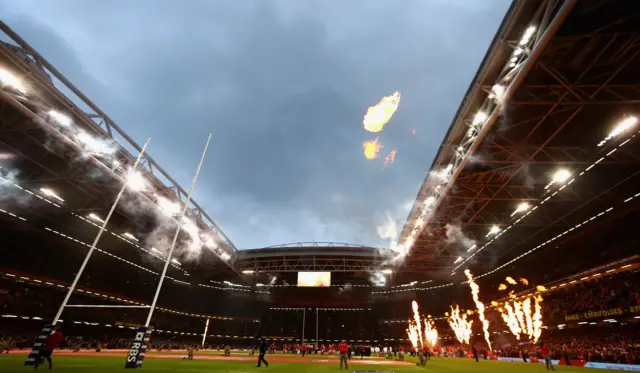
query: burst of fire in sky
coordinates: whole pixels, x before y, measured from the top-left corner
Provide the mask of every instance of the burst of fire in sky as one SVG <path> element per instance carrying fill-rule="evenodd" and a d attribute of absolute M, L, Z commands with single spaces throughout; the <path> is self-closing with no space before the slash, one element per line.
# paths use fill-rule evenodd
<path fill-rule="evenodd" d="M 498 290 L 503 291 L 501 290 L 506 290 L 507 288 L 508 287 L 504 284 L 502 283 L 500 284 L 499 285 Z"/>
<path fill-rule="evenodd" d="M 521 278 L 523 277 L 519 278 L 519 281 L 523 284 L 525 285 L 529 285 L 529 281 L 525 278 Z"/>
<path fill-rule="evenodd" d="M 464 343 L 469 344 L 470 338 L 472 331 L 471 327 L 472 327 L 473 320 L 467 320 L 467 313 L 461 313 L 458 305 L 456 305 L 456 308 L 451 307 L 451 315 L 448 313 L 446 313 L 447 319 L 450 326 L 454 332 L 456 338 L 460 343 Z"/>
<path fill-rule="evenodd" d="M 518 283 L 511 277 L 506 277 L 506 281 L 510 284 L 512 285 L 516 285 Z"/>
<path fill-rule="evenodd" d="M 531 295 L 520 301 L 516 300 L 514 295 L 511 295 L 511 301 L 506 302 L 504 307 L 497 308 L 512 334 L 519 340 L 521 336 L 525 336 L 535 344 L 540 337 L 543 325 L 542 320 L 541 307 L 541 303 L 543 299 L 541 295 Z"/>
<path fill-rule="evenodd" d="M 371 141 L 367 141 L 363 143 L 364 155 L 366 159 L 372 160 L 378 158 L 378 154 L 379 152 L 383 147 L 383 145 L 379 142 L 379 138 L 375 138 L 377 139 Z"/>
<path fill-rule="evenodd" d="M 400 93 L 396 91 L 393 95 L 382 98 L 376 106 L 369 107 L 363 121 L 364 129 L 370 132 L 380 132 L 388 121 L 389 121 L 397 109 L 400 101 Z"/>
<path fill-rule="evenodd" d="M 475 281 L 470 271 L 468 269 L 464 271 L 469 283 L 471 288 L 472 296 L 477 308 L 480 321 L 482 322 L 484 335 L 486 341 L 488 345 L 489 350 L 492 350 L 490 339 L 489 330 L 489 321 L 485 317 L 484 313 L 485 307 L 483 303 L 479 299 L 479 287 Z"/>
<path fill-rule="evenodd" d="M 436 328 L 435 327 L 433 320 L 429 318 L 425 319 L 424 318 L 424 323 L 425 327 L 424 332 L 426 341 L 432 346 L 430 347 L 435 347 L 437 343 L 438 336 L 438 332 Z"/>
<path fill-rule="evenodd" d="M 396 150 L 394 149 L 385 157 L 383 167 L 384 168 L 388 167 L 393 164 L 395 160 Z"/>

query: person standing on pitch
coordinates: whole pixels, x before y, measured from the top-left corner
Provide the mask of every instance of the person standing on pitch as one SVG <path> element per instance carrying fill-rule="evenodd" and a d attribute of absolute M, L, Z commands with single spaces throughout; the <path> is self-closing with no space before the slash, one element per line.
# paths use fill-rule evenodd
<path fill-rule="evenodd" d="M 343 341 L 338 345 L 339 354 L 340 358 L 340 369 L 342 369 L 344 362 L 345 370 L 348 370 L 348 352 L 349 348 L 345 340 L 341 340 Z"/>
<path fill-rule="evenodd" d="M 553 365 L 551 357 L 551 353 L 548 347 L 542 343 L 540 343 L 540 347 L 539 351 L 540 355 L 544 358 L 547 371 L 548 370 L 555 370 L 554 366 Z"/>
<path fill-rule="evenodd" d="M 47 337 L 44 345 L 44 349 L 41 349 L 38 356 L 35 361 L 34 369 L 37 369 L 39 365 L 43 363 L 45 359 L 48 361 L 50 371 L 52 368 L 52 361 L 51 356 L 54 350 L 58 346 L 62 339 L 62 334 L 59 330 L 59 326 L 55 326 L 51 334 Z"/>
<path fill-rule="evenodd" d="M 262 362 L 264 362 L 265 366 L 268 367 L 268 363 L 265 359 L 264 357 L 266 353 L 268 348 L 267 343 L 265 339 L 262 339 L 261 344 L 259 350 L 259 354 L 258 363 L 257 367 L 260 367 Z"/>

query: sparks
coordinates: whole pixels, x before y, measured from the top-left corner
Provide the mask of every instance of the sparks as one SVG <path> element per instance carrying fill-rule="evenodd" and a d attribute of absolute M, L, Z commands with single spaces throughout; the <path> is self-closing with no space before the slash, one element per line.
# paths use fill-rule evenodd
<path fill-rule="evenodd" d="M 378 154 L 380 150 L 384 147 L 379 141 L 379 138 L 375 138 L 375 140 L 371 141 L 367 141 L 363 143 L 364 155 L 366 159 L 371 160 L 378 158 Z"/>
<path fill-rule="evenodd" d="M 395 160 L 396 150 L 394 149 L 386 156 L 384 160 L 383 167 L 384 168 L 388 167 L 393 164 Z"/>
<path fill-rule="evenodd" d="M 485 308 L 483 303 L 479 299 L 479 287 L 476 283 L 470 271 L 465 269 L 465 275 L 467 276 L 470 287 L 471 287 L 472 295 L 478 311 L 479 318 L 483 325 L 484 336 L 486 341 L 488 345 L 489 350 L 492 350 L 491 344 L 489 336 L 489 321 L 485 318 L 484 311 Z"/>
<path fill-rule="evenodd" d="M 382 131 L 385 125 L 391 118 L 397 109 L 400 101 L 400 94 L 397 90 L 393 95 L 382 98 L 376 106 L 369 107 L 363 121 L 364 129 L 370 132 L 378 132 Z"/>

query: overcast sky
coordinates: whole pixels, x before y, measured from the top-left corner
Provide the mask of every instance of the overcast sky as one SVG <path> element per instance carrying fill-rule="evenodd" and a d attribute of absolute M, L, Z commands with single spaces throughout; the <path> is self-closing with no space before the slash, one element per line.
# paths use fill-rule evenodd
<path fill-rule="evenodd" d="M 209 131 L 214 137 L 194 197 L 240 249 L 303 241 L 332 241 L 384 247 L 375 229 L 390 217 L 402 225 L 446 131 L 508 7 L 509 0 L 292 0 L 172 1 L 3 0 L 0 4 L 2 18 L 99 106 L 140 144 L 151 136 L 150 154 L 187 190 Z M 383 171 L 382 160 L 368 161 L 363 156 L 362 142 L 376 137 L 363 130 L 362 120 L 367 108 L 398 89 L 402 94 L 399 109 L 380 135 L 383 155 L 396 148 L 395 164 Z"/>

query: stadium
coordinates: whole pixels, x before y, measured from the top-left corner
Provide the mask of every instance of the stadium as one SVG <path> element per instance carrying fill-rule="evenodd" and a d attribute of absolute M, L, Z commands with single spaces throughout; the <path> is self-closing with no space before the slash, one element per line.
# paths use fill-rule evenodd
<path fill-rule="evenodd" d="M 527 371 L 544 369 L 545 359 L 567 372 L 588 369 L 640 371 L 640 242 L 636 233 L 640 204 L 640 4 L 631 1 L 517 0 L 511 4 L 452 121 L 421 186 L 397 241 L 387 249 L 335 242 L 301 242 L 241 251 L 183 186 L 93 102 L 4 22 L 0 22 L 0 317 L 0 370 L 7 373 L 31 369 L 54 323 L 64 335 L 54 353 L 54 369 L 75 372 L 122 369 L 133 355 L 133 367 L 149 370 L 251 371 L 264 342 L 272 369 L 321 372 L 338 367 L 343 343 L 354 371 Z M 195 348 L 195 362 L 184 359 Z M 146 338 L 136 346 L 139 332 Z"/>

